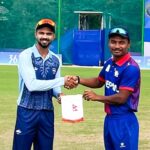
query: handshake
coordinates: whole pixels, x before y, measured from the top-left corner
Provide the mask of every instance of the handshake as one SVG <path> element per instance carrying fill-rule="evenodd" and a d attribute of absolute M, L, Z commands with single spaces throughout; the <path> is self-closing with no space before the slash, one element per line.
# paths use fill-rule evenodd
<path fill-rule="evenodd" d="M 80 82 L 80 77 L 78 76 L 73 76 L 69 75 L 64 77 L 64 83 L 65 81 L 64 86 L 65 88 L 70 89 L 76 88 Z"/>

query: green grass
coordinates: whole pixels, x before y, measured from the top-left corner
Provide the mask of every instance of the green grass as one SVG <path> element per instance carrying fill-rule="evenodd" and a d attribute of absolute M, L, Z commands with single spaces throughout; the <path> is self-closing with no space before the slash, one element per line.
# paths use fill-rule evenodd
<path fill-rule="evenodd" d="M 55 133 L 54 146 L 54 150 L 99 150 L 104 150 L 103 139 L 103 120 L 105 115 L 104 111 L 103 104 L 96 102 L 90 102 L 84 101 L 83 106 L 84 104 L 84 115 L 85 121 L 78 123 L 73 124 L 71 123 L 66 123 L 62 122 L 61 117 L 61 106 L 54 99 L 55 115 Z M 0 150 L 11 150 L 12 145 L 13 133 L 16 117 L 16 102 L 18 95 L 18 81 L 17 66 L 0 66 Z M 150 94 L 150 85 L 149 87 L 150 79 L 150 70 L 142 71 L 142 78 L 141 93 L 139 107 L 139 111 L 137 114 L 139 120 L 140 126 L 139 150 L 146 150 L 150 149 L 150 118 L 149 120 L 150 108 L 149 102 Z M 79 75 L 83 77 L 92 77 L 97 76 L 99 72 L 99 68 L 94 68 L 62 67 L 62 76 L 71 74 L 72 75 Z M 86 87 L 80 86 L 78 88 L 71 90 L 67 90 L 63 88 L 62 89 L 65 94 L 75 94 L 79 93 L 82 94 Z M 103 89 L 97 89 L 96 92 L 103 94 Z"/>

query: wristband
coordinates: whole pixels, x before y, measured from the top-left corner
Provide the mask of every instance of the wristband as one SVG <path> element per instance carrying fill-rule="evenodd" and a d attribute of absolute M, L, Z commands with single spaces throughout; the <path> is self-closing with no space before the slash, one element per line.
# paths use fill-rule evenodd
<path fill-rule="evenodd" d="M 80 77 L 78 76 L 76 76 L 78 81 L 78 84 L 80 84 Z"/>

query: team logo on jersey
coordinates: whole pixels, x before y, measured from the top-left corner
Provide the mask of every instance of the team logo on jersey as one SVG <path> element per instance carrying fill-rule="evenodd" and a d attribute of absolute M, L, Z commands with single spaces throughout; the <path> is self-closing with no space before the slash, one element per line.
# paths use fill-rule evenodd
<path fill-rule="evenodd" d="M 119 90 L 117 89 L 117 85 L 112 82 L 107 80 L 105 85 L 107 89 L 112 89 L 114 92 L 119 93 Z"/>
<path fill-rule="evenodd" d="M 53 75 L 54 74 L 56 74 L 56 68 L 52 68 Z"/>
<path fill-rule="evenodd" d="M 19 129 L 17 129 L 16 131 L 16 135 L 17 133 L 18 135 L 22 133 L 23 132 Z"/>
<path fill-rule="evenodd" d="M 119 72 L 115 69 L 114 74 L 115 77 L 118 77 L 119 76 Z"/>
<path fill-rule="evenodd" d="M 126 148 L 125 143 L 121 142 L 120 144 L 120 148 L 125 148 L 125 146 Z"/>
<path fill-rule="evenodd" d="M 131 65 L 130 64 L 130 62 L 128 62 L 127 66 Z"/>
<path fill-rule="evenodd" d="M 110 65 L 108 65 L 106 69 L 106 72 L 109 72 L 110 68 Z"/>

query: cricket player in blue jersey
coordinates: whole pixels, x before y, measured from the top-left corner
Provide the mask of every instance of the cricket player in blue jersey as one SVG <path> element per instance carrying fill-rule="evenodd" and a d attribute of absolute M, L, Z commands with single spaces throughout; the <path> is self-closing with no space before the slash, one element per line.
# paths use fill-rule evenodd
<path fill-rule="evenodd" d="M 14 134 L 13 146 L 13 150 L 30 150 L 33 143 L 34 150 L 53 150 L 54 126 L 54 110 L 52 101 L 52 97 L 58 97 L 62 94 L 60 86 L 64 86 L 68 88 L 72 88 L 76 86 L 74 80 L 69 79 L 68 76 L 62 77 L 60 75 L 60 60 L 53 52 L 49 50 L 49 46 L 55 37 L 55 23 L 50 19 L 41 19 L 37 24 L 35 30 L 35 37 L 37 41 L 33 46 L 20 53 L 18 66 L 19 78 L 19 91 L 20 91 L 18 99 L 17 116 L 15 129 Z"/>
<path fill-rule="evenodd" d="M 128 51 L 130 44 L 130 38 L 128 32 L 123 28 L 114 28 L 110 30 L 108 37 L 109 39 L 108 44 L 113 57 L 107 60 L 98 76 L 93 78 L 85 79 L 86 78 L 77 77 L 80 84 L 91 88 L 99 88 L 105 85 L 105 96 L 99 95 L 91 90 L 86 90 L 83 95 L 84 99 L 90 101 L 96 101 L 101 102 L 105 104 L 105 109 L 106 115 L 104 123 L 104 142 L 106 150 L 138 150 L 139 125 L 137 118 L 134 112 L 137 112 L 138 108 L 139 99 L 140 91 L 140 70 L 138 65 L 133 59 Z"/>

